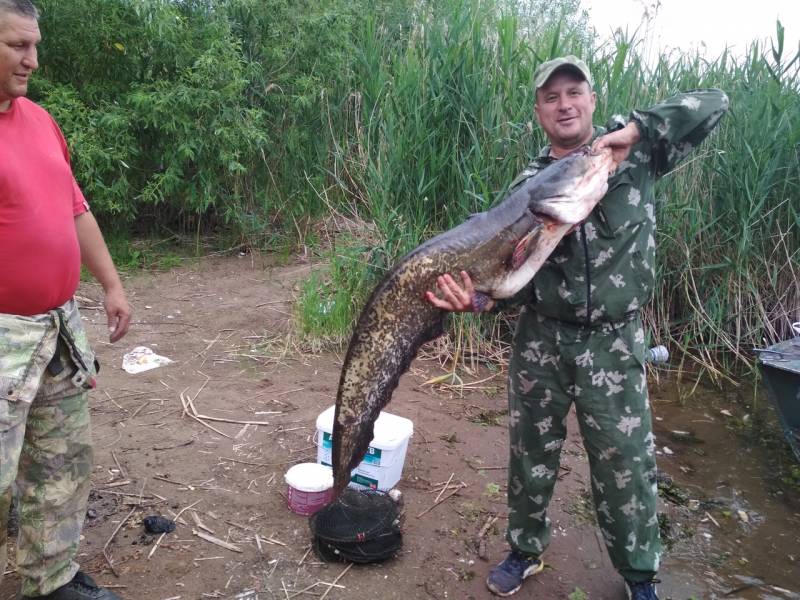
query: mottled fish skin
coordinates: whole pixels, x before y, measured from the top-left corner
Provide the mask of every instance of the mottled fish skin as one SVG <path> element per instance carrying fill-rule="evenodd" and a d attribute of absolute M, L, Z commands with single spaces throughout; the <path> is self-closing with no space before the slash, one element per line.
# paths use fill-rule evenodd
<path fill-rule="evenodd" d="M 442 334 L 447 313 L 426 301 L 425 292 L 436 289 L 436 278 L 443 273 L 468 272 L 477 291 L 494 298 L 510 297 L 527 284 L 564 235 L 576 223 L 585 219 L 606 191 L 611 159 L 610 151 L 595 156 L 586 150 L 559 160 L 520 186 L 502 202 L 488 211 L 474 215 L 465 222 L 425 242 L 399 262 L 376 287 L 363 309 L 351 339 L 343 365 L 337 396 L 332 437 L 332 457 L 335 497 L 348 485 L 352 469 L 359 464 L 374 436 L 373 428 L 381 410 L 388 404 L 402 374 L 406 372 L 421 346 Z M 514 250 L 524 238 L 524 264 L 513 269 Z"/>

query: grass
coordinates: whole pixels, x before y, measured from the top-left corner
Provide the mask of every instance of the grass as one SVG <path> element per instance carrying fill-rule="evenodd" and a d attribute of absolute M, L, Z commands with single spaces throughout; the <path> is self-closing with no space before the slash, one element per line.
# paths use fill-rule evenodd
<path fill-rule="evenodd" d="M 611 115 L 650 105 L 677 91 L 698 87 L 720 87 L 729 95 L 732 108 L 710 140 L 657 186 L 658 234 L 657 290 L 646 314 L 649 339 L 668 346 L 680 371 L 708 374 L 717 381 L 734 380 L 736 372 L 752 372 L 755 359 L 749 350 L 790 336 L 789 324 L 800 318 L 800 166 L 796 157 L 800 141 L 800 52 L 793 55 L 784 46 L 780 23 L 770 46 L 753 43 L 744 58 L 725 53 L 715 58 L 666 54 L 652 58 L 647 40 L 619 35 L 614 43 L 600 47 L 584 34 L 579 10 L 569 19 L 536 5 L 533 13 L 503 2 L 449 0 L 410 11 L 410 26 L 400 38 L 389 24 L 370 14 L 364 21 L 346 114 L 349 124 L 337 134 L 331 157 L 331 196 L 376 230 L 384 264 L 390 264 L 429 237 L 502 199 L 506 186 L 544 141 L 532 121 L 532 75 L 539 62 L 566 52 L 584 56 L 593 71 L 599 100 L 595 121 L 601 123 Z M 477 348 L 506 337 L 508 332 L 477 320 L 452 319 L 449 358 L 464 366 L 475 356 L 461 351 L 466 342 Z M 377 273 L 364 261 L 360 262 L 366 285 Z M 340 314 L 336 336 L 345 337 L 347 315 Z M 358 293 L 350 302 L 352 323 L 360 308 Z M 338 285 L 333 262 L 330 277 L 315 282 Z"/>
<path fill-rule="evenodd" d="M 300 338 L 318 349 L 340 345 L 349 337 L 353 315 L 365 300 L 376 280 L 363 266 L 369 264 L 371 249 L 361 245 L 357 245 L 351 242 L 340 245 L 336 245 L 325 254 L 328 269 L 315 271 L 303 282 L 298 301 L 295 306 Z"/>
<path fill-rule="evenodd" d="M 174 244 L 174 240 L 132 240 L 126 237 L 118 237 L 114 236 L 106 238 L 106 243 L 115 265 L 119 271 L 126 272 L 141 270 L 148 270 L 165 271 L 180 265 L 185 261 L 186 250 Z"/>
<path fill-rule="evenodd" d="M 715 86 L 728 92 L 732 108 L 711 140 L 658 185 L 658 287 L 646 315 L 649 339 L 668 346 L 679 369 L 703 373 L 721 382 L 754 368 L 752 349 L 790 336 L 789 324 L 800 319 L 800 52 L 786 45 L 780 22 L 769 43 L 752 43 L 744 56 L 655 53 L 649 40 L 621 33 L 610 43 L 597 42 L 578 1 L 442 0 L 438 2 L 336 0 L 305 11 L 279 0 L 258 3 L 242 0 L 208 11 L 205 3 L 169 3 L 141 0 L 138 12 L 125 3 L 83 0 L 79 3 L 45 2 L 43 68 L 32 89 L 54 114 L 69 138 L 77 174 L 98 213 L 156 235 L 166 226 L 194 239 L 193 255 L 201 256 L 204 234 L 236 238 L 230 245 L 275 250 L 285 258 L 299 250 L 330 265 L 303 286 L 297 313 L 301 335 L 322 345 L 344 342 L 369 291 L 383 272 L 419 243 L 502 200 L 509 183 L 545 141 L 533 117 L 533 73 L 542 61 L 571 52 L 584 58 L 592 70 L 598 95 L 597 123 L 635 107 L 644 108 L 682 89 Z M 453 318 L 446 361 L 451 371 L 475 367 L 476 355 L 499 357 L 513 322 L 487 319 Z M 112 253 L 122 269 L 170 267 L 177 260 L 155 243 L 111 239 Z M 96 52 L 105 53 L 110 30 L 126 51 L 99 58 L 63 34 L 88 11 L 99 16 L 86 32 Z M 171 56 L 167 63 L 139 64 L 143 57 Z"/>

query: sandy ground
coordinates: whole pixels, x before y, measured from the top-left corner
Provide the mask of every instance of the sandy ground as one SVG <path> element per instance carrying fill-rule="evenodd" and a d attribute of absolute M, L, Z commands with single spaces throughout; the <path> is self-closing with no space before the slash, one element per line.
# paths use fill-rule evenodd
<path fill-rule="evenodd" d="M 426 377 L 442 374 L 436 363 L 417 361 L 398 389 L 388 411 L 411 419 L 415 426 L 399 487 L 404 494 L 403 549 L 397 558 L 378 565 L 356 566 L 322 563 L 310 551 L 308 520 L 287 510 L 284 473 L 293 463 L 316 460 L 315 421 L 318 414 L 334 403 L 342 356 L 298 353 L 285 344 L 298 282 L 309 274 L 308 264 L 268 267 L 250 256 L 205 259 L 162 273 L 138 273 L 125 282 L 136 313 L 129 335 L 116 345 L 106 344 L 105 317 L 99 306 L 102 291 L 94 284 L 83 284 L 84 315 L 102 365 L 98 387 L 91 396 L 95 450 L 94 492 L 78 560 L 100 584 L 114 586 L 125 600 L 198 600 L 206 598 L 283 599 L 297 597 L 409 599 L 416 598 L 490 598 L 483 583 L 490 567 L 505 555 L 505 470 L 507 443 L 504 417 L 505 393 L 502 376 L 465 395 L 422 385 Z M 593 600 L 624 598 L 623 582 L 612 569 L 592 523 L 586 460 L 573 420 L 551 514 L 555 537 L 545 559 L 548 568 L 523 588 L 519 598 L 568 598 L 579 586 Z M 175 361 L 169 365 L 132 376 L 121 368 L 123 354 L 142 344 Z M 142 518 L 156 514 L 172 517 L 182 511 L 177 530 L 162 539 L 144 533 Z M 442 487 L 450 478 L 466 487 L 428 512 Z M 12 571 L 0 585 L 0 600 L 15 598 L 19 581 Z M 197 413 L 222 420 L 200 422 L 185 416 L 181 396 L 192 399 Z M 225 542 L 228 548 L 199 537 L 198 532 Z"/>

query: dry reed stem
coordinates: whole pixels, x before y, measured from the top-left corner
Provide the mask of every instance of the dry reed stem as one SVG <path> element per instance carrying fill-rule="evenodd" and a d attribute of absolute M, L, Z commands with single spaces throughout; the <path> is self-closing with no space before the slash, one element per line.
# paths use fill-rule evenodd
<path fill-rule="evenodd" d="M 451 492 L 447 495 L 442 498 L 437 502 L 417 515 L 417 518 L 419 518 L 431 511 L 438 506 L 454 495 L 458 493 L 463 489 L 467 487 L 467 484 L 461 482 L 461 486 Z"/>
<path fill-rule="evenodd" d="M 149 553 L 147 558 L 149 561 L 157 549 L 163 539 L 167 535 L 166 531 L 158 538 L 153 547 Z M 179 517 L 187 510 L 193 507 L 201 502 L 203 500 L 198 500 L 190 505 L 180 510 L 175 516 L 174 521 L 177 522 Z"/>
<path fill-rule="evenodd" d="M 449 488 L 449 486 L 454 476 L 454 472 L 453 472 L 438 494 L 434 501 L 435 503 L 439 501 L 441 497 L 445 490 Z"/>
<path fill-rule="evenodd" d="M 103 555 L 111 570 L 116 577 L 120 577 L 113 565 L 113 562 L 107 553 L 108 547 L 119 531 L 137 509 L 139 507 L 134 507 L 115 529 L 103 547 L 102 551 Z"/>
<path fill-rule="evenodd" d="M 243 553 L 242 549 L 235 545 L 210 535 L 204 532 L 193 529 L 192 534 L 204 540 L 231 551 L 239 553 Z"/>
<path fill-rule="evenodd" d="M 327 585 L 328 588 L 325 592 L 321 597 L 320 600 L 323 600 L 344 575 L 350 570 L 354 563 L 350 563 L 336 578 L 331 584 L 326 583 L 322 583 L 322 585 Z"/>

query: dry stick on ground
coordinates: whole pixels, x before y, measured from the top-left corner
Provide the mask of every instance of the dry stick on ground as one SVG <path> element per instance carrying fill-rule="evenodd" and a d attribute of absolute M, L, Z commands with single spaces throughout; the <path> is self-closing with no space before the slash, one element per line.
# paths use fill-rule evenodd
<path fill-rule="evenodd" d="M 248 461 L 244 461 L 242 460 L 224 457 L 218 457 L 218 460 L 222 460 L 255 466 L 260 466 L 264 467 L 273 466 L 273 465 Z"/>
<path fill-rule="evenodd" d="M 328 589 L 325 592 L 320 598 L 320 600 L 323 600 L 338 582 L 350 569 L 354 563 L 350 563 L 331 584 L 324 583 L 321 585 L 327 585 Z"/>
<path fill-rule="evenodd" d="M 193 360 L 206 352 L 218 341 L 220 337 L 222 332 L 220 331 L 217 335 L 203 350 L 199 352 L 193 357 L 189 360 Z"/>
<path fill-rule="evenodd" d="M 480 539 L 484 537 L 489 530 L 499 518 L 497 515 L 491 515 L 479 532 L 477 538 Z"/>
<path fill-rule="evenodd" d="M 302 589 L 295 592 L 288 596 L 289 600 L 290 599 L 303 594 L 310 593 L 310 590 L 316 587 L 321 585 L 328 586 L 329 589 L 332 588 L 346 589 L 345 586 L 334 583 L 330 583 L 322 581 L 318 581 Z"/>
<path fill-rule="evenodd" d="M 196 536 L 209 542 L 224 548 L 238 553 L 244 552 L 237 546 L 224 541 L 198 530 L 193 529 L 192 533 Z"/>
<path fill-rule="evenodd" d="M 184 414 L 198 422 L 204 426 L 221 435 L 229 439 L 233 439 L 233 437 L 221 431 L 197 417 L 193 405 L 191 404 L 192 400 L 188 396 L 184 397 L 182 392 L 180 398 L 184 408 Z M 190 407 L 193 412 L 188 412 Z"/>
<path fill-rule="evenodd" d="M 719 523 L 706 511 L 705 513 L 706 517 L 708 517 L 714 525 L 718 528 L 720 527 Z"/>
<path fill-rule="evenodd" d="M 107 397 L 113 402 L 116 400 L 132 397 L 150 394 L 153 392 L 150 390 L 144 390 L 142 391 L 132 392 L 120 395 L 115 397 L 111 397 L 108 393 L 104 391 Z"/>
<path fill-rule="evenodd" d="M 179 481 L 169 479 L 165 477 L 158 475 L 153 475 L 152 478 L 158 480 L 173 484 L 173 485 L 177 485 L 185 487 L 192 491 L 193 491 L 201 484 L 195 485 Z"/>
<path fill-rule="evenodd" d="M 439 493 L 436 498 L 434 502 L 438 502 L 440 499 L 442 495 L 449 486 L 454 476 L 454 471 L 444 485 Z"/>
<path fill-rule="evenodd" d="M 113 397 L 107 392 L 109 391 L 104 390 L 104 393 L 110 401 L 120 409 L 124 411 L 126 409 L 117 403 Z"/>
<path fill-rule="evenodd" d="M 192 439 L 187 441 L 168 446 L 153 446 L 153 450 L 157 451 L 161 451 L 178 448 L 184 446 L 191 445 L 196 440 Z"/>
<path fill-rule="evenodd" d="M 285 597 L 286 600 L 290 600 L 290 596 L 283 579 L 281 579 L 281 583 L 282 587 Z"/>
<path fill-rule="evenodd" d="M 105 494 L 109 494 L 126 497 L 144 499 L 144 497 L 140 498 L 140 494 L 136 493 L 127 492 L 118 492 L 110 490 L 104 489 L 99 489 L 96 493 Z M 161 502 L 165 499 L 151 495 L 147 495 L 146 498 L 148 499 L 159 498 Z"/>
<path fill-rule="evenodd" d="M 111 454 L 114 461 L 117 467 L 119 472 L 119 475 L 123 480 L 126 476 L 126 474 L 113 451 L 111 451 Z"/>
<path fill-rule="evenodd" d="M 419 518 L 426 514 L 451 497 L 459 492 L 468 485 L 462 482 L 461 486 L 454 490 L 450 493 L 442 498 L 427 509 L 417 515 L 417 518 Z"/>
<path fill-rule="evenodd" d="M 300 456 L 293 459 L 293 460 L 276 463 L 258 463 L 245 461 L 223 457 L 218 457 L 218 460 L 223 460 L 238 463 L 246 464 L 255 466 L 266 467 L 270 467 L 281 466 L 289 464 L 292 464 L 304 459 L 304 457 Z"/>
<path fill-rule="evenodd" d="M 181 402 L 183 408 L 182 417 L 189 416 L 188 406 L 186 401 L 184 395 L 189 388 L 188 386 L 182 390 L 179 394 L 179 398 Z"/>
<path fill-rule="evenodd" d="M 214 417 L 198 413 L 197 409 L 194 405 L 194 402 L 211 378 L 200 371 L 196 372 L 206 377 L 206 381 L 201 386 L 197 393 L 192 398 L 186 397 L 186 403 L 191 411 L 190 415 L 197 419 L 219 422 L 248 425 L 269 425 L 269 422 L 261 421 L 240 420 Z M 232 436 L 225 436 L 230 438 Z"/>
<path fill-rule="evenodd" d="M 507 466 L 488 466 L 490 467 L 482 466 L 478 466 L 474 465 L 468 461 L 466 461 L 469 466 L 473 469 L 477 471 L 498 470 L 504 470 L 508 468 Z"/>
<path fill-rule="evenodd" d="M 167 533 L 166 532 L 161 534 L 161 535 L 155 543 L 153 547 L 149 553 L 147 558 L 150 559 L 157 549 L 159 545 Z M 182 513 L 200 503 L 203 500 L 198 500 L 190 505 L 180 510 L 176 515 L 174 521 L 178 520 Z"/>
<path fill-rule="evenodd" d="M 196 526 L 210 534 L 214 534 L 215 532 L 204 524 L 197 513 L 197 511 L 192 511 L 191 513 L 195 522 Z"/>
<path fill-rule="evenodd" d="M 121 422 L 128 421 L 126 420 L 131 420 L 137 416 L 150 402 L 150 400 L 147 400 L 140 406 L 128 417 L 124 418 Z"/>
<path fill-rule="evenodd" d="M 131 484 L 131 480 L 125 480 L 121 481 L 118 481 L 106 484 L 104 485 L 108 488 L 119 487 Z M 102 490 L 97 490 L 100 491 L 107 491 L 104 489 Z"/>
<path fill-rule="evenodd" d="M 196 372 L 204 377 L 206 377 L 206 379 L 200 387 L 192 399 L 192 402 L 197 399 L 199 395 L 203 390 L 209 381 L 210 381 L 211 377 L 205 374 L 198 370 Z M 190 405 L 191 407 L 191 402 Z"/>
<path fill-rule="evenodd" d="M 107 549 L 110 544 L 116 535 L 122 527 L 133 514 L 137 509 L 139 507 L 134 507 L 123 520 L 119 524 L 105 544 L 102 551 L 103 555 L 107 562 L 111 570 L 115 577 L 120 577 L 113 565 L 113 563 L 107 553 Z"/>

